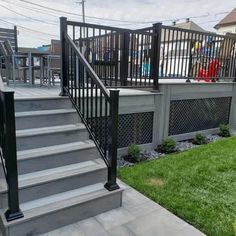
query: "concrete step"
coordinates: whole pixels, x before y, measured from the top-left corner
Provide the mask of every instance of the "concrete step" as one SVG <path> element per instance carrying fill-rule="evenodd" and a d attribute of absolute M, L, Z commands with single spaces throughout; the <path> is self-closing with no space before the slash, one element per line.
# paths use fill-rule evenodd
<path fill-rule="evenodd" d="M 6 222 L 3 209 L 1 212 L 1 226 L 3 229 L 3 236 L 23 236 L 28 235 L 35 236 L 55 229 L 96 215 L 103 212 L 117 208 L 121 206 L 121 202 L 122 190 L 117 190 L 110 192 L 106 190 L 103 186 L 104 183 L 100 183 L 88 186 L 78 189 L 54 195 L 25 203 L 20 206 L 24 214 L 24 218 L 9 222 Z"/>
<path fill-rule="evenodd" d="M 51 169 L 25 174 L 18 177 L 19 183 L 19 199 L 21 203 L 41 198 L 55 194 L 75 189 L 82 187 L 100 182 L 105 182 L 107 175 L 107 169 L 105 164 L 102 159 L 97 159 L 79 163 Z M 5 179 L 0 179 L 0 186 L 1 208 L 7 207 L 7 188 L 6 184 Z"/>
<path fill-rule="evenodd" d="M 69 143 L 74 142 L 87 140 L 89 137 L 88 133 L 84 125 L 80 123 L 76 124 L 64 125 L 58 126 L 46 127 L 31 129 L 20 130 L 16 131 L 17 143 L 17 150 L 19 151 L 29 149 L 39 148 L 49 146 Z"/>
<path fill-rule="evenodd" d="M 17 152 L 18 164 L 18 173 L 21 174 L 53 168 L 71 164 L 97 159 L 99 155 L 95 145 L 93 141 L 89 140 L 83 141 L 45 147 L 26 150 L 20 151 Z M 1 168 L 0 169 L 3 172 Z"/>
<path fill-rule="evenodd" d="M 15 117 L 16 115 L 16 130 L 27 129 L 46 127 L 55 126 L 70 124 L 75 124 L 80 122 L 79 116 L 75 110 L 73 109 L 55 109 L 53 110 L 44 110 L 34 111 L 20 112 L 16 112 Z"/>
<path fill-rule="evenodd" d="M 44 98 L 46 97 L 38 98 L 19 98 L 15 99 L 15 111 L 18 112 L 35 111 L 42 110 L 46 110 L 65 109 L 69 109 L 73 107 L 68 97 L 63 97 L 57 96 L 59 97 L 54 97 Z"/>

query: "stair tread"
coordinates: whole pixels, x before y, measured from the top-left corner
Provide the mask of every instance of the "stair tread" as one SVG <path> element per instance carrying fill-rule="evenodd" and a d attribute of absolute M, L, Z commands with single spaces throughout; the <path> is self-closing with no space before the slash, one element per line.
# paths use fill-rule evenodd
<path fill-rule="evenodd" d="M 45 115 L 62 114 L 71 113 L 75 113 L 77 112 L 73 109 L 54 109 L 50 110 L 40 110 L 32 111 L 16 112 L 15 115 L 17 117 L 23 117 L 36 116 Z"/>
<path fill-rule="evenodd" d="M 80 123 L 76 123 L 78 124 L 61 125 L 57 126 L 53 126 L 30 129 L 18 130 L 16 132 L 16 137 L 23 137 L 39 135 L 54 133 L 58 133 L 68 131 L 72 131 L 76 130 L 85 129 L 85 128 L 84 124 Z"/>
<path fill-rule="evenodd" d="M 59 167 L 34 172 L 21 175 L 18 176 L 19 184 L 19 189 L 24 188 L 32 186 L 38 185 L 49 182 L 54 181 L 76 175 L 78 175 L 90 172 L 97 171 L 97 170 L 106 168 L 104 161 L 102 159 L 98 158 L 98 159 L 87 161 L 82 162 L 74 164 L 67 165 Z M 7 188 L 5 181 L 5 179 L 1 179 L 0 184 L 0 192 L 6 192 Z"/>
<path fill-rule="evenodd" d="M 31 158 L 35 157 L 51 155 L 54 154 L 54 155 L 64 153 L 85 149 L 94 148 L 95 146 L 94 142 L 91 140 L 84 140 L 86 141 L 81 141 L 63 144 L 58 145 L 54 145 L 46 147 L 30 149 L 19 151 L 17 153 L 18 160 L 22 160 Z"/>
<path fill-rule="evenodd" d="M 16 224 L 26 221 L 33 218 L 67 208 L 90 201 L 94 199 L 100 198 L 108 195 L 112 195 L 123 190 L 120 189 L 110 192 L 104 188 L 104 183 L 98 183 L 96 184 L 90 185 L 73 190 L 68 191 L 31 201 L 20 204 L 20 207 L 23 212 L 24 217 L 14 221 L 6 222 L 5 217 L 3 217 L 4 223 L 5 225 L 9 225 Z M 5 209 L 0 213 L 4 214 Z"/>
<path fill-rule="evenodd" d="M 51 95 L 45 96 L 46 95 L 42 96 L 34 96 L 36 97 L 28 96 L 27 95 L 25 96 L 15 97 L 15 101 L 27 101 L 42 100 L 56 100 L 54 99 L 59 100 L 68 100 L 70 99 L 66 96 L 58 96 L 60 95 L 56 96 L 55 95 L 49 96 Z"/>
<path fill-rule="evenodd" d="M 34 200 L 24 203 L 20 204 L 21 209 L 22 211 L 31 210 L 42 206 L 51 204 L 55 202 L 62 201 L 66 200 L 69 196 L 69 198 L 73 198 L 77 196 L 79 196 L 90 193 L 95 191 L 102 190 L 104 185 L 101 183 L 96 183 L 98 184 L 90 185 L 73 190 L 68 191 L 57 194 L 52 195 L 42 198 Z"/>

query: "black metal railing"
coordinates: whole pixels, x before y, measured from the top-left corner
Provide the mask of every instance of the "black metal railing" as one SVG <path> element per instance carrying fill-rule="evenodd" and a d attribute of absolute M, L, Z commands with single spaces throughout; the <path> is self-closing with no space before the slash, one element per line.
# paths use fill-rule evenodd
<path fill-rule="evenodd" d="M 108 91 L 88 61 L 76 44 L 75 40 L 71 39 L 67 32 L 66 19 L 61 17 L 61 32 L 62 54 L 62 76 L 63 80 L 62 87 L 62 91 L 61 95 L 68 95 L 90 135 L 90 137 L 95 143 L 108 168 L 108 180 L 104 187 L 111 191 L 119 188 L 116 181 L 117 157 L 117 146 L 118 122 L 119 90 L 112 90 Z M 103 129 L 99 128 L 103 125 Z"/>
<path fill-rule="evenodd" d="M 18 179 L 17 163 L 16 140 L 15 121 L 14 98 L 14 92 L 4 91 L 4 89 L 1 77 L 0 78 L 0 156 L 5 177 L 6 177 L 7 186 L 8 204 L 8 208 L 5 214 L 7 221 L 11 221 L 23 217 L 23 213 L 21 211 L 19 207 Z"/>
<path fill-rule="evenodd" d="M 189 82 L 191 80 L 220 81 L 235 80 L 236 74 L 236 35 L 231 34 L 221 35 L 204 31 L 203 32 L 174 27 L 175 26 L 165 26 L 160 23 L 155 24 L 151 27 L 136 30 L 98 25 L 81 23 L 81 22 L 66 21 L 67 31 L 70 36 L 95 72 L 106 87 L 151 87 L 158 91 L 158 83 L 159 79 L 184 79 Z"/>
<path fill-rule="evenodd" d="M 99 78 L 105 85 L 107 87 L 153 87 L 155 77 L 154 79 L 151 73 L 152 68 L 152 42 L 155 38 L 153 33 L 142 30 L 133 30 L 122 28 L 83 23 L 79 22 L 67 21 L 65 18 L 65 24 L 67 27 L 67 32 L 80 51 L 84 56 Z"/>
<path fill-rule="evenodd" d="M 159 33 L 159 49 L 159 74 L 160 78 L 187 78 L 187 80 L 193 79 L 211 81 L 230 79 L 235 79 L 236 70 L 235 66 L 236 58 L 236 51 L 235 47 L 236 43 L 236 35 L 218 35 L 214 33 L 196 31 L 179 28 L 172 26 L 164 26 L 160 24 L 158 25 Z"/>

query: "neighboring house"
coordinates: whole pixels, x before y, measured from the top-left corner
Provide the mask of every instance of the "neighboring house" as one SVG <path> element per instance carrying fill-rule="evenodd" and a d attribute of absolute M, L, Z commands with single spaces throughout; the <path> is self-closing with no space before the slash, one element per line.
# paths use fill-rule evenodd
<path fill-rule="evenodd" d="M 214 26 L 215 29 L 217 29 L 217 33 L 221 34 L 232 33 L 236 34 L 236 8 L 234 8 L 233 11 L 232 11 L 222 19 L 219 23 Z"/>
<path fill-rule="evenodd" d="M 173 24 L 174 26 L 178 28 L 186 29 L 191 30 L 203 32 L 207 32 L 204 29 L 192 21 L 189 21 L 191 20 L 187 18 L 186 21 L 187 22 L 177 23 L 177 25 L 174 21 Z"/>

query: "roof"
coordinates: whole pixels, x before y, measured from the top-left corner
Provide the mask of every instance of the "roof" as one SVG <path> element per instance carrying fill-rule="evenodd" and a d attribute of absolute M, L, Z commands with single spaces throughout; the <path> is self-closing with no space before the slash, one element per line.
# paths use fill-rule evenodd
<path fill-rule="evenodd" d="M 31 53 L 38 52 L 38 49 L 36 48 L 20 47 L 18 49 L 19 52 L 24 53 L 33 52 Z"/>
<path fill-rule="evenodd" d="M 177 23 L 175 26 L 175 27 L 180 28 L 191 30 L 205 32 L 205 30 L 198 25 L 192 21 L 187 21 L 189 22 Z"/>
<path fill-rule="evenodd" d="M 235 24 L 236 26 L 236 8 L 234 8 L 231 12 L 222 19 L 219 23 L 214 26 L 215 29 L 218 29 L 223 26 L 233 25 Z"/>

